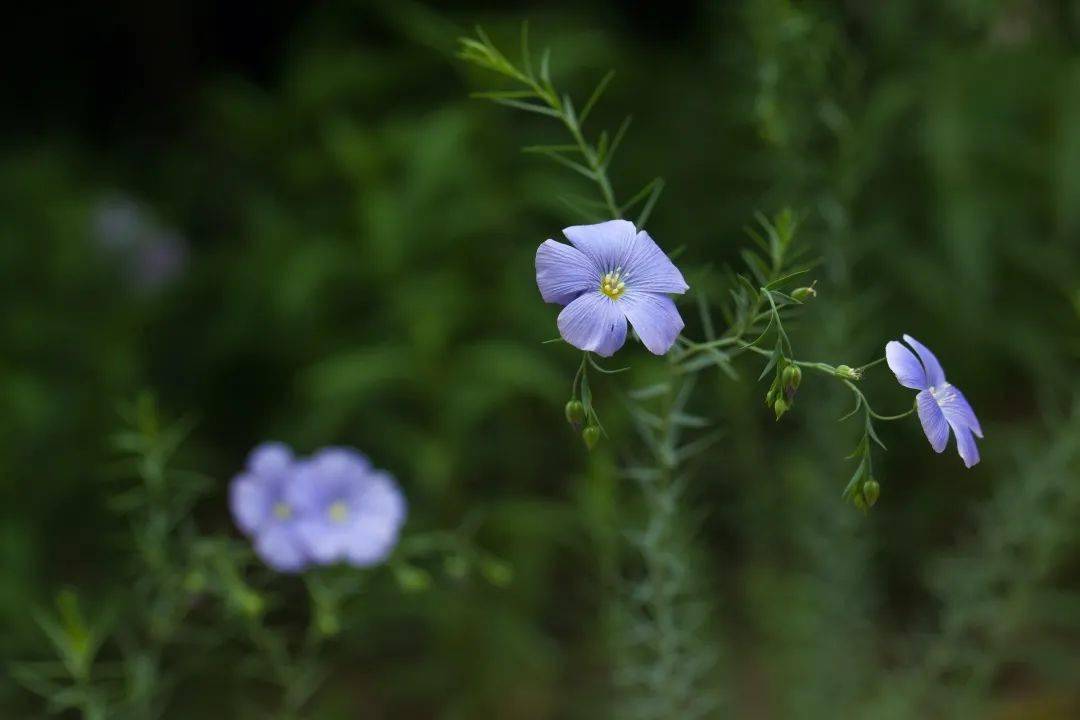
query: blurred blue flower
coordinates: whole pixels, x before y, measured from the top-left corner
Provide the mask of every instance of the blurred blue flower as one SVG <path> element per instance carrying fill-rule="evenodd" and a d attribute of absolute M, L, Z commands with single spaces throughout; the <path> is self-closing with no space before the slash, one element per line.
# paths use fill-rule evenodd
<path fill-rule="evenodd" d="M 360 568 L 374 565 L 384 561 L 396 544 L 399 532 L 406 515 L 406 503 L 397 482 L 387 473 L 374 468 L 365 456 L 348 448 L 325 448 L 298 465 L 295 481 L 288 486 L 287 496 L 290 505 L 296 508 L 298 515 L 296 530 L 313 560 L 321 564 L 344 562 Z"/>
<path fill-rule="evenodd" d="M 959 389 L 946 381 L 944 372 L 938 360 L 930 350 L 909 335 L 904 335 L 903 340 L 913 348 L 918 357 L 898 341 L 890 341 L 886 346 L 886 358 L 889 366 L 902 386 L 920 391 L 916 398 L 919 417 L 926 436 L 935 451 L 941 454 L 947 445 L 951 428 L 956 437 L 958 451 L 966 467 L 970 468 L 979 462 L 980 456 L 973 434 L 981 439 L 983 434 L 980 424 L 970 405 Z"/>
<path fill-rule="evenodd" d="M 256 553 L 267 565 L 280 572 L 299 572 L 309 564 L 309 554 L 297 531 L 298 516 L 296 508 L 286 495 L 294 479 L 297 462 L 289 448 L 282 443 L 265 443 L 254 449 L 249 456 L 245 471 L 235 477 L 230 487 L 230 509 L 236 524 L 252 541 Z"/>
<path fill-rule="evenodd" d="M 161 226 L 143 205 L 126 196 L 115 196 L 100 201 L 95 208 L 93 220 L 93 232 L 100 247 L 112 256 L 131 285 L 143 292 L 153 292 L 166 286 L 179 277 L 186 268 L 188 257 L 188 245 L 186 240 L 174 230 Z"/>
<path fill-rule="evenodd" d="M 536 281 L 545 302 L 566 305 L 557 318 L 562 338 L 575 347 L 606 357 L 611 356 L 625 343 L 627 319 L 647 349 L 658 356 L 667 353 L 685 324 L 669 294 L 682 294 L 689 288 L 681 273 L 645 231 L 638 232 L 632 223 L 624 220 L 615 220 L 592 225 L 568 227 L 563 232 L 573 246 L 546 239 L 536 252 Z"/>

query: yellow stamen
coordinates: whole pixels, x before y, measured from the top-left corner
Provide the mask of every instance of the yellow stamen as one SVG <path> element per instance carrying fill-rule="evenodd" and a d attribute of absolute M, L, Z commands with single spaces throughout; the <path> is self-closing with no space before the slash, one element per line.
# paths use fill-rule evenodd
<path fill-rule="evenodd" d="M 621 268 L 616 268 L 615 270 L 607 273 L 601 278 L 600 291 L 611 299 L 618 299 L 625 291 L 625 283 L 622 278 Z"/>
<path fill-rule="evenodd" d="M 342 501 L 335 501 L 330 507 L 328 513 L 331 520 L 337 523 L 344 523 L 348 516 L 348 506 Z"/>
<path fill-rule="evenodd" d="M 281 520 L 286 520 L 290 518 L 292 514 L 292 509 L 286 502 L 277 502 L 273 508 L 273 512 L 276 517 Z"/>

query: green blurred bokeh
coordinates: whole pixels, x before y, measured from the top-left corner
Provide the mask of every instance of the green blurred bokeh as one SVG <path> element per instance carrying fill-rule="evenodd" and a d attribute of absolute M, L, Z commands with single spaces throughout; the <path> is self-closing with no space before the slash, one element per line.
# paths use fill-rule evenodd
<path fill-rule="evenodd" d="M 217 479 L 194 513 L 203 531 L 233 533 L 225 510 L 226 484 L 254 443 L 280 438 L 304 452 L 335 442 L 359 447 L 398 476 L 411 502 L 410 531 L 479 523 L 479 542 L 515 566 L 510 587 L 440 581 L 428 592 L 403 597 L 391 584 L 377 585 L 334 657 L 334 671 L 311 717 L 578 718 L 602 716 L 612 694 L 601 617 L 606 600 L 593 543 L 620 522 L 612 499 L 631 493 L 615 471 L 635 439 L 619 411 L 622 375 L 595 388 L 613 437 L 590 457 L 560 418 L 579 356 L 565 346 L 540 344 L 555 335 L 554 310 L 539 300 L 531 264 L 537 243 L 579 220 L 557 198 L 582 187 L 570 173 L 519 152 L 520 146 L 558 140 L 558 127 L 466 98 L 496 81 L 454 60 L 455 38 L 477 22 L 511 49 L 528 17 L 536 46 L 551 45 L 556 79 L 582 97 L 609 67 L 619 74 L 594 117 L 609 127 L 631 112 L 634 122 L 612 176 L 624 198 L 658 173 L 668 182 L 649 229 L 665 249 L 677 248 L 694 288 L 716 289 L 724 264 L 736 264 L 754 214 L 791 206 L 804 218 L 801 238 L 819 258 L 817 299 L 792 336 L 801 357 L 859 365 L 880 355 L 885 342 L 907 331 L 932 346 L 981 417 L 983 463 L 966 472 L 952 450 L 935 456 L 914 421 L 886 426 L 876 469 L 883 497 L 866 518 L 840 500 L 857 428 L 836 422 L 849 400 L 827 382 L 807 382 L 795 410 L 778 425 L 762 405 L 755 362 L 744 360 L 742 381 L 709 381 L 695 402 L 725 436 L 694 470 L 690 498 L 707 511 L 699 537 L 716 601 L 715 639 L 726 657 L 716 671 L 730 717 L 928 717 L 964 717 L 960 697 L 974 693 L 999 718 L 1080 716 L 1080 18 L 1075 2 L 971 0 L 825 3 L 748 0 L 656 6 L 560 2 L 482 10 L 479 5 L 337 2 L 274 6 L 256 20 L 206 4 L 19 14 L 15 50 L 30 74 L 6 87 L 0 187 L 0 660 L 42 657 L 48 649 L 30 615 L 68 585 L 99 606 L 110 603 L 128 580 L 127 524 L 109 506 L 117 403 L 149 387 L 169 414 L 199 420 L 181 461 Z M 180 672 L 173 717 L 234 717 L 243 704 L 226 653 Z M 865 381 L 877 406 L 900 413 L 912 400 L 881 367 Z M 37 718 L 41 703 L 0 678 L 0 715 Z M 630 343 L 619 357 L 646 375 L 654 362 Z"/>

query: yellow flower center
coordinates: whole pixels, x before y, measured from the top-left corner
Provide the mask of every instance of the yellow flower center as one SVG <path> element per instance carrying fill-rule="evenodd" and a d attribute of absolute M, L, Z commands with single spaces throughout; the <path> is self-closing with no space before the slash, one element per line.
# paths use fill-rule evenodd
<path fill-rule="evenodd" d="M 276 518 L 280 520 L 288 520 L 292 515 L 292 509 L 286 502 L 277 502 L 273 508 L 273 512 Z"/>
<path fill-rule="evenodd" d="M 621 268 L 616 268 L 615 270 L 607 273 L 601 278 L 600 291 L 605 295 L 614 300 L 619 298 L 625 291 L 625 283 L 622 278 L 622 273 Z"/>
<path fill-rule="evenodd" d="M 348 508 L 345 502 L 341 501 L 336 501 L 329 507 L 328 514 L 332 522 L 341 523 L 345 522 L 348 516 Z"/>

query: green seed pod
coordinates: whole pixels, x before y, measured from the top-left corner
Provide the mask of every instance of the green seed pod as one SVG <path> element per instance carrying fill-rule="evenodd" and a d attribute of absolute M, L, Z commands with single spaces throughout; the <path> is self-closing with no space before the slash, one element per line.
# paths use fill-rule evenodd
<path fill-rule="evenodd" d="M 872 507 L 877 501 L 880 495 L 880 487 L 878 482 L 871 477 L 870 479 L 865 482 L 862 488 L 862 494 L 868 507 Z"/>
<path fill-rule="evenodd" d="M 867 502 L 863 495 L 861 491 L 857 491 L 852 498 L 852 501 L 856 508 L 865 513 L 868 508 Z"/>
<path fill-rule="evenodd" d="M 577 400 L 573 399 L 566 403 L 565 410 L 565 415 L 568 422 L 575 427 L 581 424 L 585 416 L 583 403 Z"/>
<path fill-rule="evenodd" d="M 791 296 L 794 299 L 799 302 L 804 302 L 816 296 L 817 292 L 814 287 L 810 286 L 806 287 L 800 287 L 792 291 Z"/>
<path fill-rule="evenodd" d="M 793 365 L 788 368 L 792 371 L 790 385 L 793 389 L 797 389 L 801 383 L 802 376 L 802 372 L 800 367 Z"/>
<path fill-rule="evenodd" d="M 775 401 L 773 407 L 777 421 L 779 420 L 784 413 L 789 409 L 789 405 L 782 397 L 778 397 Z"/>
<path fill-rule="evenodd" d="M 600 437 L 600 428 L 595 425 L 588 425 L 582 432 L 582 438 L 587 448 L 591 451 L 599 441 Z"/>

